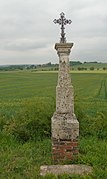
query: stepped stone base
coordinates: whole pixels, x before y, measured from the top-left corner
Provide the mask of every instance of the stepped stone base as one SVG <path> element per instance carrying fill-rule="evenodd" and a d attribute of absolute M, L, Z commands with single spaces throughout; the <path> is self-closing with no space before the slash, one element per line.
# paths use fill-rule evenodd
<path fill-rule="evenodd" d="M 85 176 L 83 175 L 88 175 L 92 174 L 92 167 L 85 165 L 53 165 L 49 166 L 41 166 L 40 169 L 40 175 L 42 176 L 46 176 L 44 175 L 49 174 L 60 175 L 65 173 L 68 174 L 73 174 L 71 175 L 75 174 Z"/>

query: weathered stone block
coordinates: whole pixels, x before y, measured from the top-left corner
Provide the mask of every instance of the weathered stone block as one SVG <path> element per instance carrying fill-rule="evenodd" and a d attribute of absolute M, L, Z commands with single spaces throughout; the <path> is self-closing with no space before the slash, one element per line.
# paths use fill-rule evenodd
<path fill-rule="evenodd" d="M 64 85 L 64 87 L 58 86 L 56 88 L 56 112 L 59 113 L 69 113 L 73 114 L 74 112 L 74 102 L 73 91 L 73 87 L 71 86 Z"/>
<path fill-rule="evenodd" d="M 52 118 L 51 124 L 52 128 L 52 139 L 63 140 L 68 140 L 77 139 L 79 136 L 79 122 L 77 120 L 75 115 L 70 113 L 62 113 L 64 114 L 58 113 L 54 113 L 54 114 Z"/>
<path fill-rule="evenodd" d="M 60 175 L 65 173 L 70 174 L 76 174 L 84 176 L 85 175 L 91 175 L 92 173 L 92 169 L 93 171 L 92 167 L 85 165 L 53 165 L 49 166 L 41 166 L 40 171 L 40 175 L 42 176 L 46 176 L 44 175 L 49 174 Z"/>

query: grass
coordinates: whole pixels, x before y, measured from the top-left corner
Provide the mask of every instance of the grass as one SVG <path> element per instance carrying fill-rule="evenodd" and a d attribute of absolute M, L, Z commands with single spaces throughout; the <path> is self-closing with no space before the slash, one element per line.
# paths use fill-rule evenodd
<path fill-rule="evenodd" d="M 55 74 L 51 75 L 48 73 L 43 74 L 45 75 L 41 75 L 41 73 L 37 73 L 37 74 L 29 72 L 29 73 L 24 72 L 26 73 L 15 72 L 11 73 L 12 72 L 8 73 L 0 73 L 0 79 L 1 83 L 0 88 L 0 99 L 3 100 L 7 99 L 7 98 L 11 100 L 12 99 L 28 98 L 35 96 L 42 97 L 51 96 L 51 95 L 53 91 L 55 95 L 55 86 L 57 78 L 57 75 Z"/>
<path fill-rule="evenodd" d="M 5 179 L 5 178 L 12 179 L 12 178 L 19 179 L 37 179 L 41 178 L 39 174 L 40 172 L 39 170 L 41 165 L 48 165 L 53 164 L 51 158 L 51 145 L 50 132 L 51 118 L 55 109 L 55 90 L 57 82 L 57 73 L 45 72 L 46 73 L 36 72 L 4 72 L 0 73 L 0 142 L 0 178 Z M 74 71 L 71 75 L 75 93 L 75 112 L 78 119 L 80 123 L 80 142 L 79 148 L 80 153 L 78 159 L 75 163 L 84 164 L 93 166 L 93 172 L 92 176 L 85 176 L 86 179 L 90 178 L 107 179 L 107 138 L 106 140 L 107 132 L 107 87 L 107 73 L 74 73 Z M 43 178 L 59 178 L 63 179 L 74 178 L 78 179 L 84 177 L 76 176 L 65 175 L 60 176 L 56 177 L 51 175 Z"/>
<path fill-rule="evenodd" d="M 42 141 L 37 141 L 36 143 L 32 141 L 25 143 L 23 145 L 16 140 L 12 137 L 3 135 L 3 137 L 1 134 L 1 146 L 2 144 L 0 158 L 1 162 L 0 167 L 1 172 L 0 174 L 0 178 L 7 178 L 11 179 L 12 178 L 35 178 L 39 178 L 39 173 L 40 163 L 43 164 L 41 163 L 48 164 L 46 163 L 50 164 L 51 158 L 50 149 L 51 151 L 51 143 L 49 139 L 45 139 Z"/>

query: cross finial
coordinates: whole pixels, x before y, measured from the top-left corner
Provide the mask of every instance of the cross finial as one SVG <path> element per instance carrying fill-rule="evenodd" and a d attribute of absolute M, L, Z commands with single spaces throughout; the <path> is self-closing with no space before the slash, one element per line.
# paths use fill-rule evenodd
<path fill-rule="evenodd" d="M 58 19 L 54 19 L 54 21 L 52 21 L 56 24 L 57 22 L 60 26 L 61 24 L 61 35 L 60 42 L 62 43 L 66 43 L 66 39 L 64 29 L 66 28 L 64 26 L 67 24 L 71 24 L 72 21 L 71 20 L 67 20 L 65 17 L 65 15 L 62 11 L 62 13 L 60 13 L 60 18 Z"/>

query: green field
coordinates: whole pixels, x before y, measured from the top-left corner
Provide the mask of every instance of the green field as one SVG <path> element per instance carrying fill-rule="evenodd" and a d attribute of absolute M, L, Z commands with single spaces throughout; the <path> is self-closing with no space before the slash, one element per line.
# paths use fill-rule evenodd
<path fill-rule="evenodd" d="M 55 109 L 55 93 L 57 81 L 57 72 L 38 72 L 24 71 L 20 72 L 16 71 L 17 72 L 0 72 L 0 142 L 0 179 L 39 179 L 39 169 L 41 165 L 48 165 L 52 164 L 51 155 L 51 118 Z M 80 123 L 80 141 L 79 150 L 80 152 L 77 160 L 74 161 L 74 163 L 85 164 L 93 166 L 93 174 L 90 176 L 86 176 L 87 179 L 91 178 L 106 179 L 107 177 L 107 73 L 97 72 L 91 72 L 91 73 L 87 71 L 86 73 L 74 72 L 71 75 L 72 81 L 74 88 L 75 108 L 75 112 L 78 119 Z M 64 179 L 70 179 L 72 177 L 66 174 L 58 177 L 52 176 L 47 176 L 43 178 L 51 179 L 51 178 L 55 179 L 59 178 Z M 74 178 L 78 179 L 85 177 L 75 176 L 71 176 Z"/>

